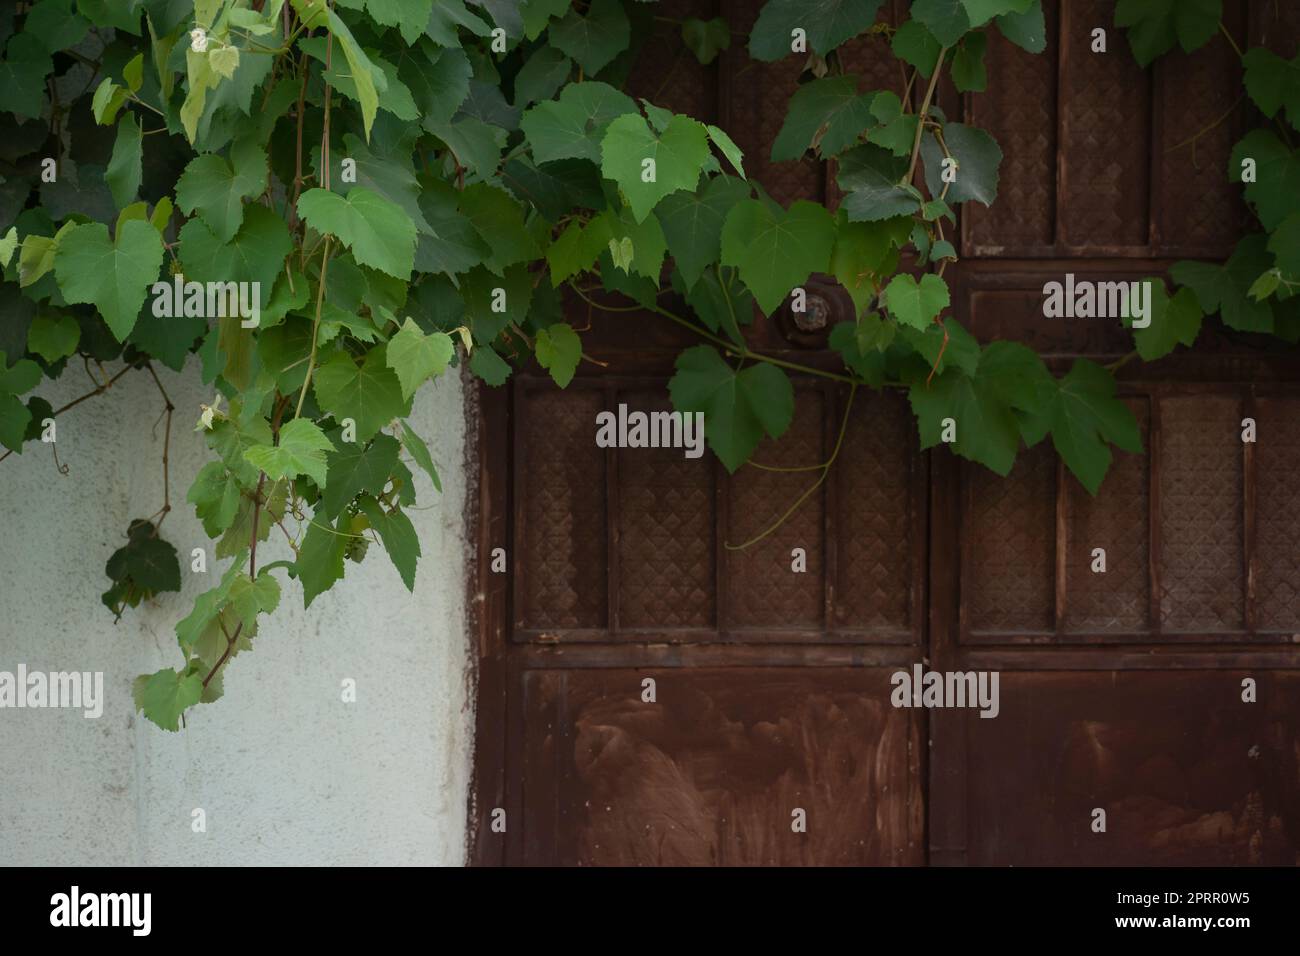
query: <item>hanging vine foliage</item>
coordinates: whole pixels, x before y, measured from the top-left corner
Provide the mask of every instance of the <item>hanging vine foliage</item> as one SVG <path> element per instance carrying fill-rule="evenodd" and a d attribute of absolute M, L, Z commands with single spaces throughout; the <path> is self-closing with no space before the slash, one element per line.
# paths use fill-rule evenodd
<path fill-rule="evenodd" d="M 410 519 L 414 467 L 440 482 L 428 447 L 407 421 L 420 386 L 460 365 L 493 387 L 533 358 L 564 388 L 585 359 L 581 332 L 564 319 L 566 298 L 688 328 L 701 341 L 680 354 L 668 390 L 678 411 L 704 413 L 708 444 L 731 472 L 743 465 L 764 436 L 781 437 L 794 415 L 790 373 L 824 375 L 863 388 L 907 388 L 923 448 L 948 440 L 957 454 L 1006 475 L 1022 448 L 1048 439 L 1085 488 L 1097 492 L 1117 448 L 1140 453 L 1140 435 L 1108 368 L 1080 359 L 1059 378 L 1025 345 L 978 342 L 949 315 L 944 269 L 958 256 L 949 234 L 960 204 L 996 202 L 1002 152 L 988 132 L 948 119 L 933 101 L 945 70 L 960 92 L 985 89 L 984 51 L 991 30 L 1034 54 L 1046 46 L 1041 0 L 916 0 L 898 28 L 876 22 L 881 0 L 768 0 L 747 39 L 719 18 L 676 23 L 683 46 L 703 64 L 742 44 L 757 61 L 796 57 L 805 69 L 771 153 L 773 162 L 835 158 L 843 201 L 835 211 L 805 200 L 783 207 L 745 173 L 743 155 L 726 131 L 621 92 L 658 7 L 639 0 L 41 0 L 0 11 L 0 444 L 19 455 L 65 413 L 136 370 L 152 377 L 166 417 L 165 474 L 174 407 L 154 369 L 198 362 L 216 397 L 197 417 L 212 455 L 184 496 L 229 567 L 176 626 L 181 665 L 136 680 L 137 707 L 161 728 L 177 730 L 188 707 L 220 697 L 223 668 L 252 642 L 293 578 L 308 606 L 377 544 L 412 588 L 421 548 Z M 1224 264 L 1179 263 L 1172 297 L 1159 279 L 1152 324 L 1135 332 L 1136 355 L 1151 360 L 1194 341 L 1206 314 L 1217 311 L 1230 328 L 1300 337 L 1294 290 L 1300 274 L 1300 168 L 1290 128 L 1300 114 L 1297 63 L 1254 48 L 1243 55 L 1247 93 L 1269 123 L 1241 140 L 1227 174 L 1241 182 L 1261 225 Z M 834 276 L 858 311 L 829 336 L 845 368 L 831 373 L 751 351 L 743 334 L 758 312 L 769 315 L 815 273 Z M 162 536 L 172 504 L 169 482 L 160 510 L 133 523 L 107 565 L 106 605 L 116 614 L 181 585 L 177 551 Z M 1120 0 L 1115 15 L 1143 64 L 1178 44 L 1189 51 L 1222 35 L 1220 1 Z M 908 77 L 902 90 L 871 90 L 843 68 L 836 48 L 868 32 Z M 57 410 L 37 393 L 42 380 L 68 374 L 81 365 L 95 387 Z M 274 533 L 287 539 L 294 558 L 258 565 L 258 546 Z M 925 272 L 899 271 L 905 253 Z"/>

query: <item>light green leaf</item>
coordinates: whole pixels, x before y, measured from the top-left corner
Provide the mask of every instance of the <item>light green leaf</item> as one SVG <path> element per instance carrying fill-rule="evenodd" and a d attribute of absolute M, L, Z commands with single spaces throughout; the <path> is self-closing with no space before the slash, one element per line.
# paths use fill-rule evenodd
<path fill-rule="evenodd" d="M 738 146 L 724 130 L 712 124 L 706 124 L 706 130 L 710 139 L 727 160 L 742 179 L 746 178 L 743 166 L 743 153 Z"/>
<path fill-rule="evenodd" d="M 678 190 L 694 190 L 704 164 L 708 157 L 708 133 L 703 125 L 685 116 L 675 115 L 662 134 L 656 133 L 640 115 L 624 115 L 610 123 L 602 143 L 602 173 L 617 183 L 625 195 L 637 221 L 643 221 L 662 197 Z"/>
<path fill-rule="evenodd" d="M 400 330 L 390 339 L 387 348 L 387 362 L 399 378 L 403 399 L 409 399 L 425 381 L 442 373 L 455 350 L 452 341 L 446 333 L 438 332 L 426 335 L 412 319 L 407 317 Z"/>
<path fill-rule="evenodd" d="M 295 418 L 281 429 L 278 445 L 256 445 L 244 451 L 244 459 L 276 481 L 306 475 L 322 488 L 326 486 L 327 476 L 325 452 L 334 450 L 334 445 L 315 423 L 305 418 Z"/>
<path fill-rule="evenodd" d="M 0 241 L 0 267 L 8 267 L 9 264 L 18 245 L 18 235 L 17 228 L 12 226 Z"/>
<path fill-rule="evenodd" d="M 163 259 L 163 245 L 157 231 L 147 222 L 135 220 L 126 222 L 114 240 L 110 240 L 107 227 L 100 223 L 80 224 L 61 237 L 55 257 L 55 275 L 64 298 L 70 303 L 89 303 L 95 305 L 119 341 L 123 341 L 133 328 L 150 284 L 158 279 Z"/>
<path fill-rule="evenodd" d="M 191 706 L 198 703 L 203 692 L 203 676 L 188 668 L 181 672 L 171 669 L 163 669 L 153 674 L 137 677 L 133 685 L 133 697 L 136 709 L 152 722 L 164 730 L 175 732 L 179 730 L 181 715 Z"/>
<path fill-rule="evenodd" d="M 371 267 L 403 280 L 409 279 L 414 263 L 416 228 L 410 217 L 398 205 L 364 188 L 353 188 L 346 198 L 324 189 L 315 188 L 302 193 L 297 206 L 299 213 L 306 222 L 319 232 L 334 235 L 350 249 L 359 264 Z"/>
<path fill-rule="evenodd" d="M 581 340 L 568 323 L 557 323 L 538 331 L 535 341 L 535 353 L 539 364 L 550 372 L 552 378 L 559 387 L 564 388 L 571 382 L 581 358 Z"/>
<path fill-rule="evenodd" d="M 53 363 L 74 353 L 80 337 L 80 326 L 72 315 L 40 313 L 33 320 L 28 332 L 28 350 L 39 355 L 48 363 Z"/>
<path fill-rule="evenodd" d="M 948 287 L 941 277 L 932 273 L 925 273 L 919 282 L 910 274 L 900 273 L 894 277 L 884 291 L 885 306 L 893 317 L 901 323 L 922 331 L 948 306 L 950 301 Z"/>

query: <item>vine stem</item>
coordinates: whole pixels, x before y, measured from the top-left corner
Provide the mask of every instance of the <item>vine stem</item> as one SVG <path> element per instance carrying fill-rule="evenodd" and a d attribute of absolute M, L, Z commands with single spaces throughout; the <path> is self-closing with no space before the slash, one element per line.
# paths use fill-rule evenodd
<path fill-rule="evenodd" d="M 945 46 L 940 49 L 918 116 L 917 128 L 915 136 L 908 170 L 903 182 L 910 183 L 913 177 L 919 156 L 921 140 L 925 122 L 929 107 L 936 89 L 944 57 L 949 47 Z"/>
<path fill-rule="evenodd" d="M 570 281 L 569 287 L 591 306 L 601 310 L 615 312 L 648 310 L 668 319 L 730 353 L 744 359 L 763 362 L 794 371 L 812 375 L 856 386 L 860 385 L 870 387 L 871 383 L 861 379 L 770 356 L 744 348 L 700 328 L 693 323 L 656 304 L 627 307 L 610 307 L 596 301 L 583 292 L 576 284 Z M 905 387 L 905 383 L 889 381 L 881 384 L 885 387 Z"/>
<path fill-rule="evenodd" d="M 124 375 L 134 367 L 127 365 L 105 382 L 89 392 L 65 404 L 51 413 L 51 417 L 55 417 L 89 399 L 101 394 L 106 391 Z M 14 453 L 11 449 L 0 455 L 0 461 L 4 460 Z"/>
<path fill-rule="evenodd" d="M 317 298 L 313 323 L 312 342 L 307 369 L 297 402 L 294 417 L 300 416 L 307 392 L 312 379 L 318 352 L 318 336 L 323 306 L 323 297 L 327 275 L 331 238 L 328 234 L 324 240 Z M 322 138 L 321 172 L 322 180 L 321 186 L 328 191 L 330 187 L 330 157 L 329 148 L 330 126 L 331 88 L 326 81 Z M 333 33 L 327 41 L 326 60 L 326 73 L 331 69 Z M 301 147 L 299 147 L 299 163 L 301 160 Z M 299 131 L 299 142 L 301 142 L 301 125 Z"/>
<path fill-rule="evenodd" d="M 170 437 L 173 413 L 175 408 L 169 396 L 152 366 L 149 362 L 145 367 L 149 372 L 164 401 L 166 421 L 164 444 L 162 459 L 164 486 L 164 503 L 160 512 L 160 516 L 155 528 L 160 528 L 163 522 L 171 511 L 170 498 L 169 461 Z"/>
<path fill-rule="evenodd" d="M 821 473 L 815 482 L 807 489 L 770 525 L 763 531 L 741 544 L 735 545 L 724 542 L 724 546 L 727 550 L 736 551 L 743 550 L 757 543 L 770 535 L 780 528 L 824 482 L 841 449 L 847 429 L 847 424 L 850 416 L 857 385 L 851 387 L 835 446 L 829 458 L 819 466 Z M 765 470 L 777 470 L 772 467 Z"/>

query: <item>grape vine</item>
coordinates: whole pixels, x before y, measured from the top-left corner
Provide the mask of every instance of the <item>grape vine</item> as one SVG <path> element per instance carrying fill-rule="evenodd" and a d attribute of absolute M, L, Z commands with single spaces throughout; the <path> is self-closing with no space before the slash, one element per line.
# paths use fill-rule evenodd
<path fill-rule="evenodd" d="M 176 626 L 182 664 L 136 680 L 136 706 L 159 727 L 177 731 L 189 707 L 221 697 L 224 668 L 251 643 L 291 578 L 309 605 L 377 544 L 411 589 L 421 548 L 406 511 L 415 504 L 412 466 L 440 481 L 427 445 L 406 421 L 421 385 L 461 365 L 493 387 L 533 360 L 564 388 L 589 356 L 564 307 L 575 302 L 675 323 L 700 339 L 679 355 L 668 391 L 677 410 L 704 413 L 708 444 L 730 472 L 746 464 L 764 435 L 779 439 L 793 418 L 792 374 L 824 376 L 857 387 L 907 389 L 923 448 L 940 443 L 945 420 L 958 421 L 954 452 L 1006 475 L 1021 448 L 1050 438 L 1069 469 L 1095 494 L 1117 448 L 1139 453 L 1140 434 L 1109 369 L 1081 359 L 1059 378 L 1024 344 L 978 341 L 947 313 L 956 207 L 996 201 L 1002 152 L 988 132 L 947 118 L 934 102 L 943 72 L 962 93 L 985 89 L 984 55 L 990 30 L 1034 54 L 1046 45 L 1041 0 L 915 0 L 901 25 L 877 22 L 881 0 L 768 0 L 746 39 L 721 18 L 669 21 L 688 53 L 704 64 L 743 44 L 756 62 L 795 57 L 804 69 L 771 154 L 772 161 L 833 160 L 843 199 L 835 210 L 807 200 L 782 206 L 745 173 L 743 154 L 725 130 L 621 91 L 659 8 L 640 0 L 39 0 L 0 11 L 0 309 L 0 440 L 8 457 L 42 441 L 51 423 L 138 370 L 157 384 L 164 422 L 164 500 L 155 514 L 131 522 L 124 545 L 108 559 L 105 604 L 116 614 L 181 586 L 178 553 L 160 534 L 173 505 L 167 457 L 175 409 L 154 369 L 197 361 L 217 397 L 197 417 L 213 455 L 184 494 L 227 567 Z M 1246 237 L 1226 264 L 1179 263 L 1172 298 L 1161 280 L 1151 327 L 1135 330 L 1135 356 L 1151 360 L 1195 339 L 1206 313 L 1220 311 L 1226 326 L 1298 339 L 1299 164 L 1286 123 L 1300 115 L 1297 64 L 1256 49 L 1242 54 L 1248 94 L 1273 127 L 1252 131 L 1232 156 L 1258 163 L 1244 190 L 1265 231 Z M 857 312 L 829 333 L 845 368 L 831 372 L 751 349 L 744 327 L 777 309 L 815 274 L 835 277 Z M 1222 35 L 1218 0 L 1175 6 L 1164 0 L 1120 0 L 1115 16 L 1144 64 L 1179 41 L 1188 50 Z M 871 90 L 845 69 L 837 48 L 864 33 L 900 66 L 899 88 Z M 58 410 L 32 391 L 80 364 L 95 387 Z M 258 565 L 258 546 L 278 530 L 294 557 Z"/>

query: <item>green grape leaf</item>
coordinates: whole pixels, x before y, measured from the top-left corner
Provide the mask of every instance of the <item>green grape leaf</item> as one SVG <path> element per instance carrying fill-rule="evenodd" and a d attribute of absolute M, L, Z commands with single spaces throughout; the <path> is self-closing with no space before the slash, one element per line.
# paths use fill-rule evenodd
<path fill-rule="evenodd" d="M 294 565 L 294 573 L 304 587 L 304 608 L 309 607 L 313 600 L 344 576 L 344 558 L 351 541 L 355 540 L 349 530 L 349 516 L 345 513 L 340 515 L 332 528 L 324 522 L 323 514 L 314 515 L 299 548 Z"/>
<path fill-rule="evenodd" d="M 739 147 L 725 131 L 713 124 L 706 124 L 706 130 L 710 140 L 718 149 L 731 165 L 736 172 L 742 179 L 746 178 L 743 166 L 743 153 Z"/>
<path fill-rule="evenodd" d="M 949 305 L 950 299 L 947 285 L 941 277 L 932 273 L 924 274 L 919 282 L 909 274 L 901 273 L 894 276 L 884 291 L 884 303 L 889 312 L 898 322 L 922 331 Z"/>
<path fill-rule="evenodd" d="M 142 131 L 133 113 L 125 113 L 119 121 L 112 155 L 104 177 L 117 207 L 125 207 L 136 199 L 142 179 Z"/>
<path fill-rule="evenodd" d="M 794 412 L 794 391 L 788 377 L 780 369 L 768 364 L 755 364 L 737 373 L 712 346 L 700 345 L 683 351 L 676 360 L 676 372 L 668 385 L 674 408 L 685 413 L 703 412 L 705 433 L 710 445 L 729 472 L 734 472 L 752 453 L 765 433 L 776 440 L 789 428 Z"/>
<path fill-rule="evenodd" d="M 342 443 L 341 449 L 328 453 L 328 484 L 324 486 L 323 502 L 325 517 L 336 517 L 358 494 L 365 493 L 377 496 L 381 494 L 398 463 L 401 445 L 394 437 L 380 433 L 368 444 L 358 442 Z"/>
<path fill-rule="evenodd" d="M 585 15 L 573 8 L 560 20 L 550 26 L 548 35 L 553 46 L 573 59 L 589 75 L 595 75 L 628 46 L 631 38 L 630 22 L 620 0 L 592 0 Z"/>
<path fill-rule="evenodd" d="M 1266 247 L 1266 238 L 1261 234 L 1253 234 L 1243 238 L 1225 263 L 1178 262 L 1171 268 L 1170 274 L 1177 283 L 1189 287 L 1195 294 L 1201 309 L 1207 314 L 1218 312 L 1229 327 L 1245 331 L 1269 332 L 1273 330 L 1273 313 L 1268 303 L 1249 298 L 1249 291 L 1256 278 L 1270 267 L 1271 260 Z"/>
<path fill-rule="evenodd" d="M 504 384 L 512 371 L 511 367 L 497 352 L 487 345 L 482 345 L 474 349 L 470 359 L 469 367 L 471 371 L 490 386 L 497 387 Z"/>
<path fill-rule="evenodd" d="M 41 369 L 36 363 L 28 359 L 18 359 L 11 367 L 7 363 L 6 353 L 0 351 L 0 394 L 22 395 L 34 388 L 40 381 L 42 377 Z"/>
<path fill-rule="evenodd" d="M 871 27 L 883 0 L 768 0 L 763 7 L 750 34 L 749 51 L 755 59 L 767 61 L 777 60 L 794 52 L 792 30 L 804 30 L 809 50 L 824 56 L 836 47 Z"/>
<path fill-rule="evenodd" d="M 128 528 L 128 543 L 114 552 L 106 564 L 105 573 L 112 581 L 133 583 L 140 590 L 149 594 L 180 590 L 180 571 L 176 548 L 158 536 L 156 526 L 147 520 L 135 519 Z"/>
<path fill-rule="evenodd" d="M 1020 432 L 1015 414 L 993 383 L 991 376 L 978 372 L 974 378 L 954 365 L 927 382 L 925 377 L 920 378 L 909 388 L 909 400 L 916 416 L 922 448 L 930 448 L 940 443 L 949 425 L 952 449 L 963 457 L 981 464 L 1000 475 L 1009 475 L 1020 444 Z"/>
<path fill-rule="evenodd" d="M 572 61 L 558 50 L 548 46 L 542 46 L 535 51 L 524 64 L 514 79 L 514 106 L 520 107 L 537 102 L 550 100 L 567 80 L 573 68 Z"/>
<path fill-rule="evenodd" d="M 1054 446 L 1064 462 L 1092 496 L 1098 491 L 1112 460 L 1109 442 L 1136 455 L 1142 452 L 1141 436 L 1134 416 L 1126 404 L 1115 396 L 1115 381 L 1110 371 L 1088 360 L 1078 359 L 1043 405 L 1031 413 L 1026 428 L 1027 436 L 1041 435 L 1050 429 Z"/>
<path fill-rule="evenodd" d="M 9 37 L 3 58 L 0 62 L 0 111 L 12 113 L 21 117 L 40 119 L 45 101 L 46 76 L 54 70 L 50 52 L 36 36 L 21 31 Z"/>
<path fill-rule="evenodd" d="M 696 18 L 688 18 L 682 21 L 681 32 L 682 41 L 701 65 L 710 64 L 722 51 L 729 49 L 731 38 L 730 28 L 725 18 L 717 17 L 706 21 Z"/>
<path fill-rule="evenodd" d="M 1286 146 L 1273 132 L 1263 129 L 1255 129 L 1248 133 L 1233 149 L 1229 165 L 1229 177 L 1233 183 L 1243 182 L 1243 169 L 1248 159 L 1255 165 L 1255 179 L 1244 184 L 1245 198 L 1253 205 L 1262 225 L 1271 232 L 1288 216 L 1300 211 L 1300 156 Z"/>
<path fill-rule="evenodd" d="M 239 230 L 244 218 L 244 202 L 259 195 L 267 188 L 268 178 L 267 156 L 260 146 L 248 140 L 242 140 L 232 148 L 230 161 L 214 154 L 199 155 L 189 162 L 176 184 L 176 201 L 180 209 L 188 214 L 198 214 L 217 238 L 228 243 Z"/>
<path fill-rule="evenodd" d="M 1288 61 L 1262 47 L 1248 49 L 1242 60 L 1244 68 L 1244 82 L 1249 95 L 1264 115 L 1271 118 L 1281 109 L 1285 108 L 1292 126 L 1300 125 L 1300 55 Z"/>
<path fill-rule="evenodd" d="M 442 492 L 442 485 L 427 445 L 421 437 L 403 419 L 402 424 L 403 429 L 402 446 L 409 452 L 416 463 L 428 474 L 437 490 Z"/>
<path fill-rule="evenodd" d="M 938 197 L 947 185 L 946 200 L 950 205 L 972 200 L 990 206 L 997 196 L 1002 151 L 993 138 L 982 129 L 951 122 L 944 126 L 943 134 L 949 152 L 956 163 L 954 181 L 949 184 L 943 182 L 943 149 L 933 135 L 923 135 L 921 149 L 924 166 L 926 185 L 932 195 Z"/>
<path fill-rule="evenodd" d="M 980 27 L 995 17 L 1010 13 L 1025 13 L 1036 0 L 961 0 L 972 27 Z"/>
<path fill-rule="evenodd" d="M 708 179 L 694 192 L 676 192 L 666 197 L 654 208 L 669 250 L 689 289 L 694 286 L 706 267 L 720 257 L 723 225 L 728 214 L 735 205 L 749 197 L 751 190 L 748 183 L 723 175 Z"/>
<path fill-rule="evenodd" d="M 95 305 L 118 340 L 123 341 L 133 328 L 150 284 L 158 279 L 163 259 L 163 246 L 159 234 L 147 221 L 134 220 L 124 223 L 114 240 L 110 240 L 107 227 L 100 223 L 81 224 L 61 236 L 55 256 L 55 275 L 64 298 L 70 303 L 89 303 Z"/>
<path fill-rule="evenodd" d="M 791 98 L 784 123 L 772 146 L 771 161 L 776 162 L 799 159 L 810 147 L 815 147 L 823 158 L 833 157 L 853 144 L 863 129 L 871 125 L 870 108 L 873 96 L 857 92 L 857 80 L 850 76 L 829 76 L 800 86 Z"/>
<path fill-rule="evenodd" d="M 46 362 L 51 364 L 74 353 L 80 337 L 80 325 L 72 315 L 40 313 L 33 320 L 28 330 L 27 344 L 28 350 L 41 356 Z"/>
<path fill-rule="evenodd" d="M 348 27 L 333 10 L 327 7 L 325 11 L 325 23 L 341 47 L 348 66 L 350 77 L 355 85 L 356 97 L 361 107 L 364 130 L 368 142 L 378 107 L 378 83 L 387 84 L 384 74 L 374 66 L 355 39 Z"/>
<path fill-rule="evenodd" d="M 238 232 L 230 242 L 222 242 L 201 218 L 192 218 L 180 231 L 180 258 L 187 281 L 258 282 L 260 299 L 263 304 L 269 301 L 278 278 L 285 268 L 285 259 L 294 246 L 285 223 L 277 213 L 257 202 L 245 207 L 243 222 Z"/>
<path fill-rule="evenodd" d="M 1034 0 L 1024 13 L 1012 12 L 998 16 L 996 22 L 999 30 L 1006 39 L 1030 53 L 1035 54 L 1042 53 L 1046 48 L 1046 25 L 1041 0 Z"/>
<path fill-rule="evenodd" d="M 346 198 L 322 188 L 313 188 L 303 193 L 298 200 L 297 209 L 302 218 L 318 232 L 334 235 L 351 250 L 358 264 L 371 267 L 403 280 L 408 280 L 414 267 L 416 226 L 399 205 L 367 189 L 354 187 Z"/>
<path fill-rule="evenodd" d="M 0 444 L 12 451 L 20 453 L 32 418 L 32 411 L 12 394 L 0 392 Z"/>
<path fill-rule="evenodd" d="M 359 441 L 367 441 L 392 419 L 409 414 L 410 402 L 403 397 L 401 384 L 396 374 L 387 366 L 386 350 L 383 346 L 370 349 L 360 366 L 346 353 L 336 353 L 318 369 L 315 375 L 313 388 L 320 407 L 340 422 L 345 418 L 352 418 L 356 424 L 356 436 Z"/>
<path fill-rule="evenodd" d="M 500 275 L 507 267 L 520 262 L 531 261 L 540 256 L 541 251 L 535 239 L 525 228 L 525 208 L 508 193 L 499 188 L 482 183 L 466 186 L 459 194 L 459 208 L 480 235 L 490 240 L 490 253 L 483 260 L 488 269 Z"/>
<path fill-rule="evenodd" d="M 562 388 L 566 387 L 573 378 L 580 360 L 582 349 L 580 339 L 569 324 L 560 322 L 538 331 L 535 341 L 535 352 L 538 363 L 549 371 L 556 384 Z"/>
<path fill-rule="evenodd" d="M 918 19 L 909 19 L 898 27 L 891 41 L 891 48 L 895 56 L 917 69 L 920 74 L 928 79 L 934 72 L 942 46 Z"/>
<path fill-rule="evenodd" d="M 196 515 L 203 524 L 205 533 L 210 537 L 216 537 L 226 531 L 234 521 L 241 497 L 241 487 L 235 475 L 227 469 L 222 461 L 210 461 L 199 472 L 187 493 L 186 500 L 194 505 Z"/>
<path fill-rule="evenodd" d="M 662 133 L 655 132 L 640 115 L 623 115 L 610 123 L 602 142 L 602 173 L 617 183 L 625 195 L 637 221 L 643 221 L 662 198 L 678 190 L 694 190 L 709 154 L 707 131 L 703 125 L 685 116 L 675 115 Z"/>
<path fill-rule="evenodd" d="M 1150 276 L 1142 281 L 1149 283 L 1151 298 L 1149 325 L 1144 328 L 1133 328 L 1131 316 L 1125 315 L 1122 319 L 1123 324 L 1132 330 L 1136 349 L 1143 361 L 1154 361 L 1172 352 L 1177 345 L 1192 346 L 1200 331 L 1204 316 L 1193 289 L 1181 287 L 1171 299 L 1162 279 Z"/>
<path fill-rule="evenodd" d="M 305 418 L 295 418 L 280 430 L 278 445 L 258 445 L 248 448 L 244 453 L 245 460 L 276 481 L 305 475 L 322 488 L 327 485 L 326 452 L 334 450 L 334 445 L 315 423 Z"/>
<path fill-rule="evenodd" d="M 1268 240 L 1267 248 L 1274 256 L 1278 267 L 1284 275 L 1292 277 L 1292 281 L 1300 277 L 1300 213 L 1292 213 L 1275 228 Z"/>
<path fill-rule="evenodd" d="M 911 9 L 911 16 L 924 25 L 931 35 L 945 47 L 951 47 L 971 28 L 972 24 L 962 0 L 914 0 Z"/>
<path fill-rule="evenodd" d="M 1139 64 L 1146 67 L 1157 57 L 1167 52 L 1177 41 L 1188 54 L 1204 45 L 1217 33 L 1222 15 L 1222 0 L 1118 0 L 1115 10 L 1114 21 L 1117 26 L 1128 28 L 1128 42 Z"/>
<path fill-rule="evenodd" d="M 414 267 L 421 272 L 444 272 L 450 276 L 468 271 L 493 255 L 493 250 L 469 219 L 457 209 L 457 194 L 450 188 L 427 188 L 419 197 L 419 207 L 423 212 L 429 231 L 420 235 L 414 258 Z M 503 242 L 503 249 L 509 245 Z"/>
<path fill-rule="evenodd" d="M 541 103 L 526 112 L 520 123 L 538 163 L 547 163 L 566 158 L 586 159 L 598 164 L 601 160 L 601 141 L 610 122 L 619 116 L 637 112 L 635 101 L 608 84 L 598 82 L 571 83 L 563 89 L 558 100 Z"/>
<path fill-rule="evenodd" d="M 831 256 L 830 271 L 850 295 L 859 314 L 867 308 L 876 294 L 876 285 L 885 275 L 893 273 L 898 264 L 898 248 L 907 241 L 907 233 L 900 233 L 898 223 L 909 224 L 910 220 L 906 219 L 871 222 L 849 222 L 846 213 L 841 212 L 837 226 L 836 242 Z"/>
<path fill-rule="evenodd" d="M 906 173 L 908 162 L 907 158 L 894 156 L 887 150 L 871 143 L 854 148 L 840 157 L 837 181 L 845 195 L 841 205 L 849 220 L 872 222 L 915 213 L 920 207 L 919 197 L 915 190 L 900 184 L 900 180 Z"/>
<path fill-rule="evenodd" d="M 417 564 L 421 552 L 418 537 L 410 520 L 400 509 L 385 511 L 373 497 L 366 496 L 361 499 L 361 510 L 379 536 L 391 560 L 409 591 L 413 591 Z"/>
<path fill-rule="evenodd" d="M 179 730 L 181 716 L 185 710 L 198 703 L 203 693 L 203 676 L 187 667 L 185 671 L 178 672 L 174 669 L 163 669 L 153 674 L 137 677 L 133 685 L 133 697 L 136 709 L 152 722 L 164 730 L 174 732 Z"/>
<path fill-rule="evenodd" d="M 771 314 L 791 290 L 803 282 L 814 272 L 824 272 L 828 269 L 835 238 L 835 220 L 823 206 L 806 201 L 797 201 L 787 210 L 775 210 L 760 200 L 745 200 L 735 205 L 727 216 L 721 236 L 721 262 L 737 267 L 741 278 L 753 293 L 757 303 L 765 314 Z"/>
<path fill-rule="evenodd" d="M 984 92 L 987 84 L 987 74 L 984 62 L 987 40 L 984 32 L 974 32 L 965 37 L 955 50 L 952 63 L 951 73 L 955 87 L 960 92 Z"/>
<path fill-rule="evenodd" d="M 403 399 L 409 399 L 425 381 L 442 373 L 453 355 L 454 347 L 451 338 L 441 331 L 426 335 L 412 319 L 407 317 L 400 330 L 389 340 L 387 348 L 387 362 L 399 380 Z"/>

